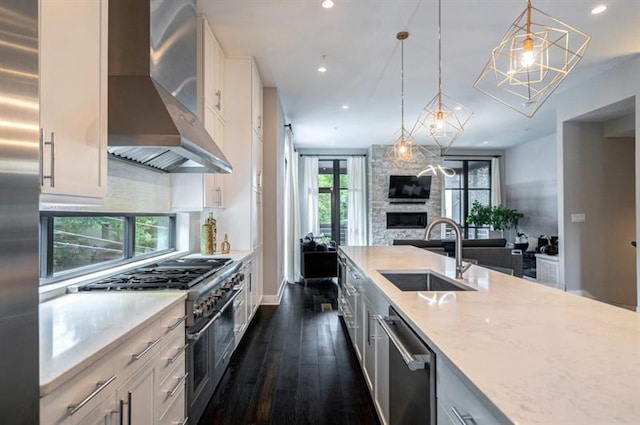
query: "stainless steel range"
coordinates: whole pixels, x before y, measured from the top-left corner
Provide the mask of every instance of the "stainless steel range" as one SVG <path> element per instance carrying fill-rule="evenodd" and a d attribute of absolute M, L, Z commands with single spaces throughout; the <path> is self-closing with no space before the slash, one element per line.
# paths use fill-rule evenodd
<path fill-rule="evenodd" d="M 243 293 L 245 277 L 240 271 L 242 263 L 228 259 L 179 258 L 151 264 L 80 286 L 74 287 L 71 291 L 129 291 L 152 290 L 187 290 L 185 325 L 186 337 L 188 341 L 187 354 L 187 365 L 188 369 L 187 388 L 188 415 L 190 423 L 197 423 L 222 376 L 235 346 L 233 301 Z"/>

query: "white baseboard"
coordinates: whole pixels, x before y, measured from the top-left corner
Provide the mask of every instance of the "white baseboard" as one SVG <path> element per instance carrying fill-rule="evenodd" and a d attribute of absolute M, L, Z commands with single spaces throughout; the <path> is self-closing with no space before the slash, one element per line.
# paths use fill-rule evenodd
<path fill-rule="evenodd" d="M 578 295 L 588 298 L 593 299 L 598 301 L 602 301 L 593 296 L 592 294 L 587 291 L 583 290 L 569 290 L 571 291 L 567 291 L 567 292 Z M 640 306 L 636 306 L 624 304 L 609 302 L 608 304 L 612 305 L 632 311 L 634 311 L 634 310 L 638 313 L 640 313 Z"/>
<path fill-rule="evenodd" d="M 263 295 L 261 305 L 278 305 L 280 304 L 286 282 L 285 280 L 282 280 L 279 286 L 277 295 Z"/>
<path fill-rule="evenodd" d="M 568 293 L 570 293 L 584 297 L 596 300 L 598 299 L 592 295 L 592 294 L 585 290 L 579 289 L 581 290 L 567 290 Z"/>

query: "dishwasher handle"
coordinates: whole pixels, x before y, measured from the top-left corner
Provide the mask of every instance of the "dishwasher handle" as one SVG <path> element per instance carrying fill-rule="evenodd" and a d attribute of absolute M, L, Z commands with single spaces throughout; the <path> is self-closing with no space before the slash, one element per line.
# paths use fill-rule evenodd
<path fill-rule="evenodd" d="M 394 320 L 387 317 L 378 316 L 377 320 L 380 325 L 398 351 L 409 370 L 414 371 L 425 369 L 427 365 L 429 365 L 431 361 L 431 354 L 421 354 L 415 355 L 410 352 L 403 343 L 398 335 L 388 323 L 394 323 Z"/>

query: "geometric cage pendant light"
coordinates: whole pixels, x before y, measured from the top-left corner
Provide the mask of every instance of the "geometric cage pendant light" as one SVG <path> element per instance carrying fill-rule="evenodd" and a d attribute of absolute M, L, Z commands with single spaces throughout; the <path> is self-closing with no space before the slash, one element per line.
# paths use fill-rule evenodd
<path fill-rule="evenodd" d="M 527 7 L 514 21 L 497 47 L 492 50 L 490 59 L 474 83 L 475 88 L 507 106 L 529 117 L 533 116 L 569 73 L 582 58 L 589 44 L 591 37 L 531 5 L 531 0 L 527 0 Z"/>
<path fill-rule="evenodd" d="M 439 0 L 438 17 L 438 92 L 424 108 L 413 128 L 411 134 L 418 140 L 425 136 L 428 142 L 431 143 L 438 152 L 438 157 L 444 155 L 451 146 L 458 136 L 464 132 L 464 127 L 473 114 L 473 112 L 454 99 L 443 93 L 442 88 L 442 23 L 441 0 Z"/>
<path fill-rule="evenodd" d="M 404 123 L 404 40 L 408 38 L 409 33 L 405 31 L 397 33 L 396 37 L 401 43 L 401 124 L 400 129 L 394 143 L 386 152 L 386 156 L 394 165 L 398 169 L 405 169 L 413 163 L 423 163 L 428 153 L 424 147 L 420 146 L 406 129 Z"/>

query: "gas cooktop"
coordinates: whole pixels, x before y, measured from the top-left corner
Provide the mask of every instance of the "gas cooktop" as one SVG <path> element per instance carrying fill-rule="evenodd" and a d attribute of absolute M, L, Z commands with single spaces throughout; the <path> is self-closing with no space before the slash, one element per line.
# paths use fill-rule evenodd
<path fill-rule="evenodd" d="M 104 290 L 108 291 L 173 289 L 186 290 L 214 275 L 232 261 L 230 258 L 216 259 L 192 258 L 179 258 L 151 264 L 109 277 L 78 287 L 78 291 Z"/>

